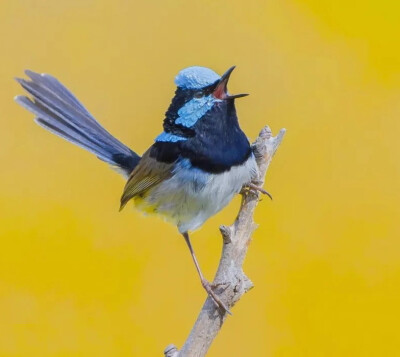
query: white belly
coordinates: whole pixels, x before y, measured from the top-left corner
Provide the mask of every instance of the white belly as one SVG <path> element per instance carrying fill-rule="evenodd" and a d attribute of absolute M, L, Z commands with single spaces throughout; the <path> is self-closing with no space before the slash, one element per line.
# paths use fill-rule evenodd
<path fill-rule="evenodd" d="M 163 216 L 177 225 L 181 233 L 194 230 L 198 228 L 209 218 L 215 214 L 228 204 L 236 194 L 240 192 L 242 187 L 256 177 L 257 177 L 258 171 L 254 156 L 252 154 L 249 159 L 242 165 L 233 167 L 228 171 L 218 174 L 210 174 L 198 169 L 191 167 L 188 160 L 184 160 L 176 166 L 173 176 L 150 191 L 142 203 L 137 205 L 139 209 L 147 210 L 148 207 L 152 207 L 152 211 Z"/>

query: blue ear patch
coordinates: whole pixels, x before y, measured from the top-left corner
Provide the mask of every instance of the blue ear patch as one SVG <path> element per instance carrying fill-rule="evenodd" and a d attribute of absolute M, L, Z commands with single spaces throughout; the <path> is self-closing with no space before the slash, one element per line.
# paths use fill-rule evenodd
<path fill-rule="evenodd" d="M 219 75 L 210 69 L 205 67 L 194 66 L 190 67 L 181 70 L 175 78 L 175 84 L 179 87 L 186 89 L 198 89 L 206 87 L 214 83 L 221 78 Z"/>
<path fill-rule="evenodd" d="M 182 107 L 178 111 L 178 117 L 175 122 L 176 124 L 180 124 L 184 126 L 189 128 L 195 125 L 198 120 L 205 115 L 207 111 L 211 109 L 214 103 L 221 101 L 211 95 L 203 97 L 199 98 L 194 98 L 188 102 Z"/>
<path fill-rule="evenodd" d="M 162 133 L 156 137 L 155 141 L 158 142 L 175 142 L 187 140 L 187 138 L 172 134 L 170 133 L 164 132 Z"/>

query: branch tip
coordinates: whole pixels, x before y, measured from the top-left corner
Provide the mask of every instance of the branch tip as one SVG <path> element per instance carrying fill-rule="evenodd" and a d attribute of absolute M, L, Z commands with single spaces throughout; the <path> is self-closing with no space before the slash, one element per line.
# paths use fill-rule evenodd
<path fill-rule="evenodd" d="M 272 132 L 269 126 L 268 125 L 263 128 L 262 129 L 259 134 L 259 138 L 261 138 L 263 140 L 267 140 L 271 138 L 272 136 Z"/>

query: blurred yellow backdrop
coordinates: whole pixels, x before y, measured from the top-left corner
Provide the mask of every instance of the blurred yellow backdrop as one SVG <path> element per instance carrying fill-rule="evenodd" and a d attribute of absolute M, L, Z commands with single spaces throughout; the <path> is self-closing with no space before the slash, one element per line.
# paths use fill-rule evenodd
<path fill-rule="evenodd" d="M 399 2 L 326 0 L 214 1 L 4 0 L 0 1 L 0 166 L 0 356 L 159 356 L 168 343 L 182 345 L 205 298 L 186 247 L 175 228 L 154 217 L 147 218 L 132 210 L 117 213 L 123 180 L 98 159 L 35 126 L 30 115 L 11 100 L 22 91 L 12 78 L 21 75 L 25 68 L 53 74 L 72 89 L 99 121 L 121 140 L 142 154 L 161 130 L 161 122 L 174 90 L 173 78 L 180 69 L 190 65 L 205 65 L 221 73 L 231 65 L 238 65 L 230 84 L 232 92 L 251 92 L 251 96 L 237 102 L 242 128 L 253 139 L 264 124 L 269 124 L 276 133 L 282 126 L 289 130 L 267 177 L 267 186 L 275 201 L 262 200 L 255 215 L 260 227 L 255 233 L 245 268 L 256 287 L 236 306 L 210 351 L 209 356 L 395 356 L 400 354 L 398 331 L 400 288 L 400 194 L 399 190 L 400 168 L 400 47 Z M 232 222 L 238 207 L 237 200 L 194 235 L 194 244 L 206 275 L 211 279 L 217 266 L 221 245 L 217 225 Z"/>

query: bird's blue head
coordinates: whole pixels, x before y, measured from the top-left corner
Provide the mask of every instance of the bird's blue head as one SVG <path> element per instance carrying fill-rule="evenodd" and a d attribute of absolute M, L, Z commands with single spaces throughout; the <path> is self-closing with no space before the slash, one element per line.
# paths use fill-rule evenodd
<path fill-rule="evenodd" d="M 246 96 L 246 94 L 230 95 L 227 89 L 228 80 L 235 67 L 231 67 L 221 76 L 208 68 L 200 67 L 189 67 L 179 72 L 175 79 L 177 87 L 174 97 L 166 113 L 163 125 L 164 131 L 156 139 L 149 155 L 161 162 L 170 163 L 180 160 L 192 168 L 200 169 L 209 173 L 219 173 L 229 170 L 232 166 L 239 165 L 245 162 L 251 154 L 251 148 L 247 138 L 239 126 L 234 103 L 236 98 Z"/>
<path fill-rule="evenodd" d="M 221 76 L 210 69 L 205 67 L 193 66 L 181 70 L 175 78 L 175 83 L 177 87 L 175 95 L 167 112 L 164 122 L 164 132 L 156 138 L 156 142 L 174 142 L 183 141 L 196 135 L 196 132 L 203 131 L 206 127 L 210 130 L 212 126 L 216 131 L 218 127 L 222 128 L 227 125 L 237 125 L 237 119 L 233 99 L 246 96 L 247 94 L 230 95 L 227 89 L 227 85 L 231 74 L 235 67 L 231 67 Z"/>

